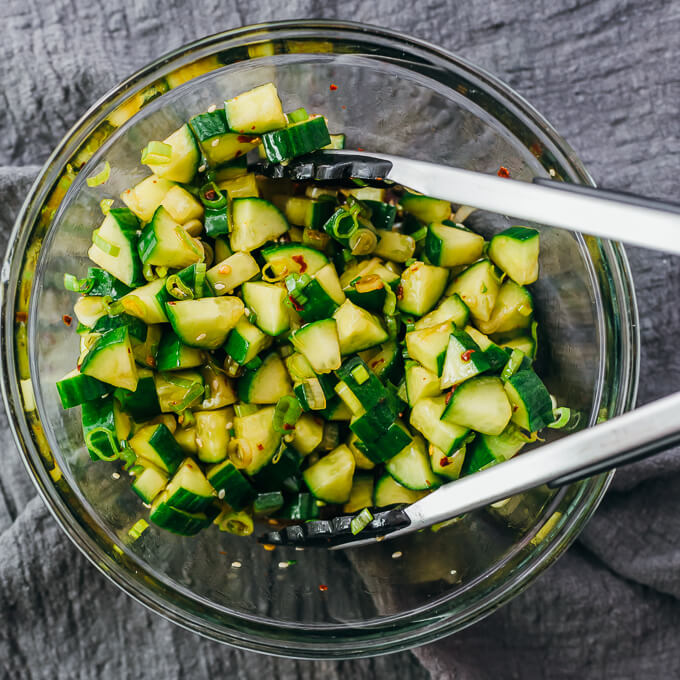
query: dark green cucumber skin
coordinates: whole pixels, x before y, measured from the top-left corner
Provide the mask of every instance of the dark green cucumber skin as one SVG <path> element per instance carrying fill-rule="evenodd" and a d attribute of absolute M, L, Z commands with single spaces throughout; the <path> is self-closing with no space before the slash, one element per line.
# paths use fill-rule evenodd
<path fill-rule="evenodd" d="M 177 470 L 184 459 L 185 455 L 169 429 L 162 423 L 157 425 L 155 430 L 149 439 L 149 444 L 162 456 L 170 474 L 174 474 Z"/>
<path fill-rule="evenodd" d="M 56 383 L 57 388 L 63 408 L 68 409 L 96 399 L 111 391 L 111 386 L 93 377 L 82 374 L 78 374 L 69 378 L 64 379 Z"/>
<path fill-rule="evenodd" d="M 196 286 L 196 270 L 197 264 L 193 264 L 176 273 L 182 283 L 192 290 L 195 298 L 200 298 L 212 293 L 209 282 L 204 278 L 203 283 L 200 288 Z M 166 302 L 174 301 L 176 298 L 172 296 L 166 287 L 162 287 L 156 294 L 156 300 L 164 307 Z"/>
<path fill-rule="evenodd" d="M 134 338 L 142 342 L 146 341 L 147 331 L 147 325 L 140 319 L 126 313 L 113 316 L 104 315 L 98 319 L 93 328 L 93 332 L 104 333 L 125 326 L 128 328 L 130 339 Z"/>
<path fill-rule="evenodd" d="M 226 343 L 224 347 L 225 352 L 238 364 L 242 364 L 245 357 L 249 349 L 249 345 L 239 333 L 232 331 L 229 335 Z"/>
<path fill-rule="evenodd" d="M 387 381 L 394 382 L 404 375 L 404 371 L 403 358 L 400 352 L 399 345 L 395 342 L 395 350 L 390 360 L 378 365 L 373 366 L 374 360 L 369 360 L 368 363 L 371 369 L 379 378 L 384 383 Z"/>
<path fill-rule="evenodd" d="M 275 516 L 282 519 L 299 520 L 306 520 L 317 519 L 319 516 L 319 508 L 314 497 L 311 493 L 298 493 L 286 502 L 286 503 Z"/>
<path fill-rule="evenodd" d="M 293 492 L 298 492 L 301 487 L 300 468 L 302 461 L 302 457 L 298 452 L 285 446 L 277 462 L 270 461 L 258 472 L 252 478 L 253 483 L 258 491 L 263 492 L 269 492 L 283 489 L 284 491 Z"/>
<path fill-rule="evenodd" d="M 276 512 L 282 508 L 285 502 L 283 494 L 279 491 L 259 493 L 253 502 L 253 509 L 254 515 L 259 517 L 268 515 Z"/>
<path fill-rule="evenodd" d="M 383 399 L 350 424 L 350 428 L 363 442 L 374 441 L 382 438 L 388 429 L 394 422 L 398 416 L 398 412 L 393 399 L 388 396 Z"/>
<path fill-rule="evenodd" d="M 80 367 L 81 373 L 88 366 L 90 362 L 94 360 L 100 352 L 105 350 L 109 347 L 123 343 L 129 339 L 129 331 L 127 326 L 121 326 L 108 331 L 99 337 L 87 353 Z"/>
<path fill-rule="evenodd" d="M 132 254 L 133 268 L 132 284 L 136 287 L 142 285 L 146 282 L 143 275 L 141 261 L 138 254 L 139 240 L 138 231 L 141 227 L 140 221 L 134 213 L 127 208 L 113 208 L 107 213 L 113 217 L 129 243 Z"/>
<path fill-rule="evenodd" d="M 194 535 L 210 524 L 212 520 L 204 515 L 202 517 L 198 514 L 191 513 L 171 506 L 162 505 L 157 508 L 155 512 L 151 514 L 150 519 L 156 525 L 166 530 L 179 535 L 188 536 Z"/>
<path fill-rule="evenodd" d="M 105 270 L 97 267 L 90 267 L 88 271 L 87 279 L 93 283 L 92 287 L 86 293 L 92 296 L 110 296 L 114 301 L 133 290 L 127 286 Z"/>
<path fill-rule="evenodd" d="M 328 145 L 331 141 L 324 118 L 320 116 L 309 119 L 282 129 L 266 133 L 261 136 L 262 143 L 267 159 L 273 163 L 279 163 L 316 150 Z"/>
<path fill-rule="evenodd" d="M 237 389 L 239 400 L 245 403 L 250 403 L 250 394 L 253 383 L 258 377 L 258 373 L 267 360 L 275 352 L 271 352 L 266 355 L 261 357 L 257 356 L 246 365 L 244 374 L 238 380 Z"/>
<path fill-rule="evenodd" d="M 411 442 L 412 438 L 404 430 L 394 422 L 379 439 L 372 441 L 364 441 L 360 439 L 355 442 L 355 446 L 375 464 L 379 464 L 388 460 L 405 448 Z"/>
<path fill-rule="evenodd" d="M 333 200 L 319 200 L 314 202 L 314 208 L 312 218 L 307 226 L 311 229 L 317 230 L 321 228 L 325 222 L 329 219 L 335 210 L 336 206 L 336 202 Z"/>
<path fill-rule="evenodd" d="M 334 389 L 335 384 L 337 384 L 337 379 L 331 374 L 316 374 L 316 378 L 318 379 L 327 402 L 326 409 L 314 412 L 322 415 L 332 404 L 337 404 L 340 398 L 336 396 Z M 304 389 L 301 383 L 294 386 L 294 392 L 304 411 L 309 411 L 311 410 L 305 396 Z"/>
<path fill-rule="evenodd" d="M 200 142 L 208 140 L 218 136 L 226 134 L 229 130 L 224 109 L 216 109 L 218 110 L 197 115 L 193 117 L 189 120 L 189 126 L 195 138 Z"/>
<path fill-rule="evenodd" d="M 156 367 L 158 371 L 170 371 L 185 368 L 182 364 L 182 351 L 186 346 L 170 328 L 167 328 L 163 334 L 158 349 L 156 357 Z"/>
<path fill-rule="evenodd" d="M 116 432 L 114 410 L 114 401 L 113 394 L 103 398 L 83 403 L 81 409 L 81 417 L 84 436 L 87 442 L 87 436 L 90 431 L 96 428 L 103 428 L 110 431 L 116 441 Z M 95 436 L 94 444 L 108 456 L 114 455 L 116 452 L 111 448 L 109 440 L 105 435 L 101 434 Z M 96 461 L 101 459 L 92 451 L 88 449 L 89 454 L 92 460 Z"/>
<path fill-rule="evenodd" d="M 514 387 L 523 399 L 527 409 L 529 419 L 530 431 L 536 432 L 553 422 L 554 418 L 552 403 L 549 392 L 543 383 L 533 370 L 520 370 L 507 380 Z M 531 399 L 524 400 L 527 393 Z"/>
<path fill-rule="evenodd" d="M 227 464 L 219 467 L 213 474 L 208 476 L 208 480 L 213 487 L 219 491 L 224 491 L 224 501 L 230 505 L 234 510 L 241 510 L 252 502 L 255 498 L 257 493 L 253 487 L 239 470 L 231 463 L 227 461 Z"/>
<path fill-rule="evenodd" d="M 204 228 L 207 235 L 213 238 L 227 234 L 231 231 L 231 217 L 228 205 L 221 208 L 206 208 L 204 216 Z"/>
<path fill-rule="evenodd" d="M 530 240 L 539 235 L 538 231 L 531 228 L 519 226 L 513 226 L 495 235 L 494 238 L 501 237 L 507 237 L 519 241 L 523 241 Z"/>
<path fill-rule="evenodd" d="M 212 504 L 214 497 L 198 497 L 192 493 L 180 488 L 168 498 L 168 504 L 177 509 L 192 513 L 203 512 Z"/>
<path fill-rule="evenodd" d="M 307 301 L 301 305 L 296 302 L 295 308 L 297 312 L 303 320 L 308 323 L 331 317 L 338 307 L 337 303 L 331 299 L 317 280 L 313 279 L 302 289 L 303 294 L 307 297 Z"/>
<path fill-rule="evenodd" d="M 343 289 L 346 296 L 352 303 L 369 311 L 377 312 L 382 310 L 385 302 L 386 294 L 385 286 L 379 289 L 374 290 L 362 293 L 358 292 L 353 284 Z"/>
<path fill-rule="evenodd" d="M 135 392 L 122 388 L 115 388 L 114 395 L 121 406 L 134 420 L 138 422 L 150 419 L 161 413 L 160 406 L 154 382 L 153 376 L 141 377 L 138 381 L 137 388 Z"/>
<path fill-rule="evenodd" d="M 490 370 L 491 366 L 487 359 L 486 353 L 482 351 L 474 340 L 463 330 L 453 329 L 451 334 L 464 348 L 461 354 L 466 351 L 471 351 L 469 357 L 469 361 L 472 362 L 480 373 Z"/>
<path fill-rule="evenodd" d="M 359 356 L 352 356 L 346 360 L 336 372 L 337 377 L 341 380 L 345 382 L 351 391 L 356 397 L 367 412 L 374 408 L 380 401 L 386 398 L 387 394 L 386 389 L 380 380 Z M 362 366 L 368 375 L 368 379 L 360 385 L 353 376 L 352 371 Z"/>
<path fill-rule="evenodd" d="M 379 201 L 369 200 L 365 200 L 364 203 L 371 211 L 371 216 L 370 221 L 376 229 L 381 229 L 390 230 L 392 227 L 395 221 L 397 210 L 396 206 Z"/>
<path fill-rule="evenodd" d="M 421 221 L 413 215 L 406 213 L 403 218 L 401 232 L 407 234 L 411 234 L 426 226 L 424 222 Z"/>
<path fill-rule="evenodd" d="M 496 344 L 492 344 L 482 353 L 487 362 L 494 373 L 501 371 L 506 364 L 511 354 Z"/>

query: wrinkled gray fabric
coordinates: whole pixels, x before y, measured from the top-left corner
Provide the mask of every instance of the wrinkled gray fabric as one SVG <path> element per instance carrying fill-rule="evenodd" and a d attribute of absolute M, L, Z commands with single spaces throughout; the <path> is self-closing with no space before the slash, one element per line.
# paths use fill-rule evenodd
<path fill-rule="evenodd" d="M 0 420 L 0 616 L 0 678 L 200 678 L 214 676 L 241 678 L 381 678 L 398 673 L 400 677 L 472 680 L 491 678 L 668 678 L 680 676 L 677 640 L 680 633 L 680 457 L 675 450 L 620 471 L 597 514 L 569 552 L 528 590 L 483 622 L 439 643 L 383 659 L 346 662 L 292 662 L 240 652 L 211 643 L 155 617 L 109 584 L 64 537 L 39 500 L 22 468 L 3 414 Z M 680 4 L 671 0 L 556 0 L 552 3 L 487 0 L 358 1 L 213 2 L 93 0 L 4 0 L 0 5 L 3 34 L 0 47 L 0 237 L 4 243 L 29 183 L 62 135 L 97 98 L 126 75 L 167 50 L 217 30 L 274 19 L 317 17 L 359 20 L 405 31 L 439 44 L 498 74 L 532 102 L 570 142 L 598 182 L 607 186 L 677 200 L 680 188 L 680 82 L 677 67 L 680 56 Z M 629 248 L 641 308 L 642 360 L 640 403 L 675 390 L 680 372 L 678 353 L 680 260 Z"/>

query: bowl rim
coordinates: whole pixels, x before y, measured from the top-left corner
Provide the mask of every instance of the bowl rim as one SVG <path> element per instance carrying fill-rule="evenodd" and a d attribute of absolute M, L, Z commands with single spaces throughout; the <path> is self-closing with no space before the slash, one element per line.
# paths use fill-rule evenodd
<path fill-rule="evenodd" d="M 411 623 L 407 638 L 386 636 L 383 640 L 354 639 L 334 645 L 297 641 L 300 646 L 292 653 L 285 645 L 291 641 L 270 635 L 266 643 L 258 636 L 217 637 L 185 610 L 178 611 L 165 602 L 160 606 L 152 591 L 141 589 L 137 583 L 122 577 L 125 571 L 102 550 L 72 517 L 72 512 L 54 492 L 54 482 L 34 446 L 25 408 L 26 396 L 20 392 L 18 372 L 14 363 L 15 353 L 14 323 L 16 309 L 7 293 L 20 293 L 10 289 L 11 271 L 18 255 L 26 256 L 25 246 L 37 220 L 27 220 L 32 211 L 43 204 L 56 181 L 48 181 L 55 162 L 70 144 L 82 142 L 92 133 L 92 120 L 102 108 L 119 104 L 148 85 L 149 80 L 164 76 L 163 67 L 180 66 L 182 57 L 192 57 L 189 63 L 216 52 L 212 48 L 227 40 L 239 38 L 271 38 L 277 30 L 325 31 L 330 30 L 381 38 L 431 54 L 483 81 L 498 96 L 521 111 L 563 155 L 563 161 L 584 184 L 595 184 L 569 145 L 531 104 L 491 73 L 452 53 L 428 42 L 400 32 L 362 23 L 311 19 L 282 21 L 241 27 L 214 34 L 183 45 L 146 65 L 107 92 L 92 105 L 66 134 L 48 158 L 28 193 L 11 233 L 2 271 L 0 298 L 4 312 L 1 319 L 2 367 L 2 391 L 9 422 L 23 462 L 40 495 L 60 527 L 85 556 L 110 580 L 138 602 L 189 630 L 247 650 L 300 658 L 346 658 L 388 653 L 434 641 L 483 618 L 523 589 L 570 545 L 597 507 L 614 472 L 598 476 L 582 508 L 574 511 L 547 547 L 532 563 L 531 569 L 524 569 L 475 605 L 467 616 L 448 622 L 445 615 L 431 616 L 423 625 L 422 610 L 418 610 L 415 622 L 413 610 L 399 619 Z M 614 415 L 634 407 L 639 374 L 639 338 L 639 328 L 634 288 L 626 255 L 621 244 L 592 239 L 609 269 L 613 289 L 626 298 L 629 325 L 628 352 L 624 353 L 619 403 Z M 286 625 L 267 622 L 266 629 L 270 632 L 285 629 Z"/>

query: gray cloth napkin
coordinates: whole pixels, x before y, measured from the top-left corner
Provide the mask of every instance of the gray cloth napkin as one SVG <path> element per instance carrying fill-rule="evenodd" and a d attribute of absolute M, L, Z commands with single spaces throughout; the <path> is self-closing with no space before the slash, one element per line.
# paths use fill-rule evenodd
<path fill-rule="evenodd" d="M 68 541 L 47 512 L 24 471 L 3 415 L 0 424 L 3 464 L 0 469 L 0 672 L 2 678 L 237 678 L 376 678 L 391 677 L 472 680 L 491 678 L 667 678 L 680 676 L 680 604 L 680 458 L 675 450 L 620 471 L 597 514 L 569 552 L 518 598 L 479 624 L 459 634 L 414 651 L 373 660 L 342 662 L 295 662 L 241 652 L 208 642 L 149 613 L 106 581 Z M 680 6 L 672 0 L 560 0 L 550 3 L 421 0 L 318 2 L 308 0 L 219 2 L 55 0 L 49 3 L 21 0 L 0 2 L 0 236 L 5 242 L 24 195 L 52 148 L 93 101 L 124 77 L 163 52 L 214 31 L 269 20 L 310 17 L 357 20 L 401 30 L 439 44 L 498 74 L 543 112 L 578 152 L 599 184 L 674 200 L 680 192 L 680 83 L 677 66 L 680 55 Z M 680 307 L 676 303 L 680 269 L 678 258 L 629 249 L 641 313 L 642 353 L 641 404 L 673 391 L 680 375 L 677 340 L 680 329 Z"/>

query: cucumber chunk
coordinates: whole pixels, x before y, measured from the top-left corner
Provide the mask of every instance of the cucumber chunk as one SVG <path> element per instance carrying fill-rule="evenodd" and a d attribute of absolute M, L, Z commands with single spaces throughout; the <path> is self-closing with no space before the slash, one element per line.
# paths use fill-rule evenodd
<path fill-rule="evenodd" d="M 276 88 L 273 83 L 266 83 L 226 101 L 224 109 L 227 123 L 230 129 L 241 134 L 260 134 L 286 127 L 287 121 Z"/>
<path fill-rule="evenodd" d="M 469 309 L 475 320 L 488 321 L 495 304 L 500 286 L 500 279 L 492 263 L 488 260 L 481 260 L 468 268 L 456 277 L 448 289 L 447 294 L 457 293 Z"/>
<path fill-rule="evenodd" d="M 291 341 L 294 347 L 306 358 L 314 372 L 319 374 L 328 373 L 341 367 L 341 346 L 338 331 L 338 325 L 335 319 L 324 319 L 306 325 L 291 334 Z"/>
<path fill-rule="evenodd" d="M 418 316 L 422 316 L 434 308 L 446 287 L 449 272 L 444 268 L 428 265 L 422 262 L 416 262 L 402 272 L 400 284 L 400 291 L 397 295 L 397 306 L 401 311 Z"/>
<path fill-rule="evenodd" d="M 215 292 L 217 296 L 229 294 L 237 287 L 259 274 L 260 269 L 255 260 L 249 253 L 242 252 L 238 252 L 231 255 L 217 264 L 206 272 L 206 278 Z"/>
<path fill-rule="evenodd" d="M 276 404 L 281 397 L 292 394 L 292 387 L 284 363 L 276 352 L 271 352 L 263 359 L 261 364 L 254 370 L 247 370 L 238 382 L 238 396 L 241 402 L 259 404 Z"/>
<path fill-rule="evenodd" d="M 246 364 L 256 357 L 260 352 L 268 347 L 272 341 L 271 337 L 254 325 L 243 315 L 239 320 L 234 328 L 229 335 L 225 347 L 225 351 L 233 361 L 241 365 Z"/>
<path fill-rule="evenodd" d="M 138 374 L 130 342 L 128 326 L 121 326 L 102 335 L 93 345 L 85 356 L 80 367 L 80 372 L 114 386 L 123 388 L 134 392 L 137 388 Z"/>
<path fill-rule="evenodd" d="M 446 322 L 439 325 L 409 332 L 405 336 L 406 346 L 410 357 L 419 362 L 425 369 L 441 377 L 444 366 L 450 336 L 455 327 L 450 322 Z"/>
<path fill-rule="evenodd" d="M 390 459 L 385 466 L 386 471 L 398 482 L 406 488 L 414 490 L 422 490 L 436 488 L 440 483 L 432 469 L 423 437 L 416 436 L 405 448 Z"/>
<path fill-rule="evenodd" d="M 510 459 L 520 451 L 528 440 L 515 425 L 511 423 L 498 435 L 479 434 L 470 448 L 463 469 L 463 474 L 470 474 Z"/>
<path fill-rule="evenodd" d="M 251 463 L 245 467 L 244 472 L 249 475 L 254 475 L 270 461 L 278 449 L 282 436 L 273 429 L 273 419 L 275 408 L 271 406 L 266 406 L 247 416 L 235 417 L 233 423 L 236 437 L 247 441 L 251 448 L 252 458 Z"/>
<path fill-rule="evenodd" d="M 425 223 L 438 223 L 448 219 L 451 215 L 451 204 L 447 201 L 442 200 L 427 196 L 407 192 L 400 198 L 400 203 L 404 210 Z"/>
<path fill-rule="evenodd" d="M 492 311 L 488 321 L 476 320 L 479 330 L 487 334 L 498 333 L 506 333 L 510 331 L 527 328 L 531 325 L 533 312 L 533 298 L 527 289 L 509 279 L 504 282 L 499 291 Z"/>
<path fill-rule="evenodd" d="M 184 458 L 184 454 L 166 425 L 160 423 L 141 428 L 129 441 L 130 445 L 138 457 L 148 460 L 166 473 L 172 474 L 177 470 Z"/>
<path fill-rule="evenodd" d="M 453 294 L 443 300 L 435 309 L 419 319 L 415 324 L 415 329 L 419 330 L 430 327 L 435 326 L 448 321 L 452 322 L 457 328 L 462 328 L 468 323 L 469 315 L 469 309 L 457 294 Z"/>
<path fill-rule="evenodd" d="M 189 458 L 184 460 L 167 486 L 167 496 L 165 502 L 175 508 L 191 512 L 199 512 L 205 510 L 213 501 L 217 497 L 214 490 L 195 461 Z"/>
<path fill-rule="evenodd" d="M 233 251 L 251 251 L 280 236 L 289 230 L 288 224 L 285 218 L 273 204 L 263 199 L 250 197 L 234 199 L 232 203 L 232 218 L 233 226 L 230 235 L 230 244 Z"/>
<path fill-rule="evenodd" d="M 76 368 L 55 384 L 57 388 L 63 408 L 68 409 L 98 398 L 112 390 L 109 385 L 95 378 L 81 373 Z"/>
<path fill-rule="evenodd" d="M 261 139 L 267 160 L 273 163 L 280 163 L 316 150 L 325 146 L 331 142 L 324 116 L 315 116 L 300 122 L 289 125 L 285 128 L 264 134 Z"/>
<path fill-rule="evenodd" d="M 432 264 L 445 267 L 453 267 L 463 265 L 472 264 L 482 256 L 484 245 L 484 237 L 459 226 L 449 226 L 439 223 L 433 223 L 429 225 L 425 245 L 425 253 Z"/>
<path fill-rule="evenodd" d="M 311 492 L 317 499 L 332 503 L 344 503 L 349 500 L 355 466 L 354 457 L 346 445 L 342 444 L 303 472 L 304 481 Z"/>
<path fill-rule="evenodd" d="M 173 182 L 159 177 L 155 175 L 151 175 L 140 182 L 132 188 L 128 189 L 121 194 L 120 198 L 126 205 L 138 218 L 144 222 L 149 222 L 157 208 L 160 206 L 170 189 L 177 185 Z"/>
<path fill-rule="evenodd" d="M 159 495 L 152 505 L 150 513 L 150 520 L 159 527 L 180 535 L 190 536 L 196 534 L 202 529 L 209 525 L 211 521 L 205 513 L 201 512 L 194 513 L 176 508 L 172 507 L 167 501 L 169 493 L 166 491 Z"/>
<path fill-rule="evenodd" d="M 352 303 L 349 299 L 347 300 L 334 312 L 333 316 L 337 322 L 337 327 L 341 353 L 343 355 L 351 354 L 380 344 L 388 339 L 388 333 L 383 327 L 378 317 Z"/>
<path fill-rule="evenodd" d="M 531 432 L 535 432 L 552 423 L 554 419 L 552 402 L 548 390 L 532 369 L 519 371 L 509 378 L 504 385 L 506 392 L 512 406 L 512 421 L 517 425 Z"/>
<path fill-rule="evenodd" d="M 120 298 L 119 302 L 124 311 L 140 319 L 149 325 L 163 323 L 168 321 L 165 311 L 164 305 L 159 301 L 158 297 L 161 290 L 165 288 L 165 279 L 157 279 L 133 290 L 129 293 Z"/>
<path fill-rule="evenodd" d="M 440 389 L 445 390 L 481 373 L 490 370 L 490 366 L 484 354 L 479 347 L 464 330 L 453 330 L 450 335 L 440 381 Z"/>
<path fill-rule="evenodd" d="M 240 298 L 233 296 L 211 297 L 189 300 L 179 300 L 166 303 L 166 312 L 173 329 L 179 338 L 188 346 L 206 349 L 216 349 L 224 344 L 230 331 L 234 328 L 244 312 L 244 305 Z"/>
<path fill-rule="evenodd" d="M 329 263 L 328 258 L 321 252 L 312 248 L 295 243 L 271 246 L 262 250 L 263 259 L 272 265 L 274 275 L 279 276 L 283 273 L 293 273 L 307 274 L 312 276 Z"/>
<path fill-rule="evenodd" d="M 447 479 L 454 480 L 460 477 L 466 457 L 466 446 L 464 445 L 456 451 L 447 456 L 440 449 L 433 445 L 430 445 L 429 452 L 431 466 L 434 473 Z"/>
<path fill-rule="evenodd" d="M 399 504 L 411 504 L 424 497 L 429 492 L 425 491 L 410 490 L 400 484 L 389 474 L 385 474 L 375 483 L 373 498 L 373 505 L 376 507 L 386 507 Z"/>
<path fill-rule="evenodd" d="M 415 361 L 406 361 L 405 371 L 406 389 L 409 406 L 413 407 L 420 399 L 439 396 L 441 393 L 439 377 L 434 373 L 425 368 Z"/>
<path fill-rule="evenodd" d="M 167 474 L 150 462 L 143 459 L 138 459 L 138 464 L 142 464 L 143 471 L 136 476 L 134 481 L 131 486 L 137 495 L 146 503 L 152 503 L 155 498 L 164 490 L 169 479 Z"/>
<path fill-rule="evenodd" d="M 161 163 L 145 163 L 157 177 L 180 183 L 188 183 L 192 181 L 198 168 L 200 156 L 197 143 L 187 123 L 166 138 L 163 142 L 171 147 L 171 155 L 167 162 Z"/>
<path fill-rule="evenodd" d="M 324 433 L 324 427 L 323 420 L 310 413 L 303 413 L 295 424 L 293 432 L 294 437 L 291 443 L 292 447 L 303 456 L 307 455 L 319 447 L 323 439 Z"/>
<path fill-rule="evenodd" d="M 539 232 L 534 229 L 518 226 L 514 226 L 494 236 L 491 240 L 488 253 L 491 260 L 515 282 L 520 285 L 527 285 L 537 281 L 539 270 Z"/>
<path fill-rule="evenodd" d="M 215 490 L 219 492 L 223 492 L 222 496 L 225 502 L 235 510 L 240 510 L 244 508 L 248 505 L 256 498 L 257 494 L 255 490 L 245 477 L 234 465 L 229 459 L 208 468 L 207 479 Z"/>
<path fill-rule="evenodd" d="M 446 455 L 450 455 L 462 446 L 470 435 L 470 427 L 449 422 L 440 419 L 446 408 L 445 396 L 426 398 L 420 399 L 411 410 L 410 421 L 411 426 L 417 430 L 432 444 L 438 448 Z"/>
<path fill-rule="evenodd" d="M 369 474 L 365 474 L 357 473 L 354 477 L 349 499 L 343 507 L 343 513 L 350 514 L 360 511 L 364 508 L 373 506 L 373 491 L 374 483 L 373 476 Z"/>
<path fill-rule="evenodd" d="M 160 371 L 165 371 L 182 370 L 202 366 L 205 360 L 203 352 L 199 349 L 186 345 L 176 334 L 172 329 L 166 328 L 159 345 L 156 357 L 156 368 Z"/>
<path fill-rule="evenodd" d="M 197 240 L 190 236 L 183 227 L 172 218 L 167 210 L 161 206 L 155 212 L 151 221 L 143 230 L 138 243 L 138 250 L 142 261 L 146 264 L 181 269 L 200 261 L 203 256 L 202 248 Z"/>
<path fill-rule="evenodd" d="M 233 409 L 225 408 L 207 411 L 195 411 L 194 416 L 196 421 L 195 428 L 196 434 L 197 454 L 200 461 L 207 463 L 217 463 L 223 461 L 227 456 L 227 449 L 229 441 L 227 424 L 233 420 Z"/>
<path fill-rule="evenodd" d="M 286 290 L 279 286 L 263 282 L 247 282 L 242 285 L 243 300 L 251 313 L 250 319 L 252 322 L 254 316 L 254 323 L 265 333 L 270 336 L 278 336 L 286 332 L 290 326 L 290 316 L 285 303 L 286 297 Z"/>
<path fill-rule="evenodd" d="M 442 421 L 472 429 L 483 434 L 498 435 L 504 430 L 510 420 L 512 413 L 511 405 L 501 382 L 499 378 L 492 376 L 479 376 L 466 381 L 455 389 L 445 410 L 441 417 Z"/>

